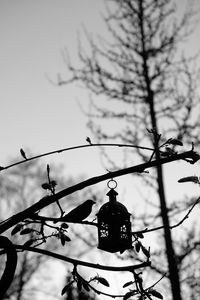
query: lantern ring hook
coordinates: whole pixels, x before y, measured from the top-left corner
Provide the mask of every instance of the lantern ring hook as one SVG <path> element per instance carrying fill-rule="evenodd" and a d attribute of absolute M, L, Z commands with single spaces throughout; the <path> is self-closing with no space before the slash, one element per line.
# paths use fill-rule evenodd
<path fill-rule="evenodd" d="M 117 187 L 117 183 L 114 179 L 110 179 L 107 184 L 108 188 L 113 189 L 115 189 Z"/>

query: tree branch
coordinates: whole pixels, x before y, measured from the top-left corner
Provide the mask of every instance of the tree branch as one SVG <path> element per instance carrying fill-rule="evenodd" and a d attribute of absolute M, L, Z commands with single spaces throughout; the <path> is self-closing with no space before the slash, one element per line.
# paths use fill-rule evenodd
<path fill-rule="evenodd" d="M 119 267 L 113 266 L 106 266 L 98 264 L 90 263 L 91 262 L 82 261 L 75 259 L 70 258 L 53 252 L 46 250 L 38 248 L 25 246 L 21 245 L 14 245 L 15 248 L 19 250 L 28 251 L 29 251 L 37 253 L 55 258 L 72 264 L 78 266 L 76 265 L 80 265 L 91 268 L 104 270 L 109 271 L 115 271 L 113 272 L 120 271 L 130 271 L 145 267 L 150 266 L 151 262 L 149 261 L 144 262 L 140 264 L 135 265 L 123 266 Z"/>
<path fill-rule="evenodd" d="M 139 146 L 135 145 L 131 145 L 115 143 L 102 143 L 100 144 L 95 144 L 81 145 L 70 147 L 60 149 L 48 152 L 25 159 L 14 163 L 4 167 L 2 166 L 0 166 L 0 171 L 3 171 L 10 168 L 18 165 L 24 163 L 28 162 L 32 160 L 38 159 L 42 157 L 52 155 L 58 153 L 58 154 L 64 152 L 72 150 L 75 150 L 83 148 L 92 147 L 119 147 L 136 148 L 140 148 L 138 149 L 153 151 L 154 149 L 147 147 Z"/>
<path fill-rule="evenodd" d="M 189 215 L 194 208 L 200 201 L 200 196 L 194 203 L 183 218 L 177 223 L 168 227 L 171 229 L 173 229 L 181 225 L 189 216 Z M 149 228 L 151 229 L 146 228 L 146 229 L 134 232 L 132 232 L 132 234 L 143 233 L 145 233 L 159 230 L 164 228 L 166 226 L 157 226 L 159 227 Z"/>
<path fill-rule="evenodd" d="M 106 180 L 125 175 L 133 173 L 139 173 L 144 172 L 144 170 L 174 161 L 180 160 L 184 160 L 192 164 L 199 160 L 200 156 L 192 150 L 178 154 L 175 154 L 168 157 L 157 160 L 153 160 L 153 161 L 130 167 L 115 171 L 111 172 L 98 176 L 90 178 L 77 184 L 67 188 L 53 195 L 47 196 L 44 197 L 34 204 L 26 209 L 16 214 L 4 221 L 0 223 L 0 234 L 4 232 L 21 221 L 27 218 L 32 217 L 35 213 L 60 199 L 77 191 Z"/>

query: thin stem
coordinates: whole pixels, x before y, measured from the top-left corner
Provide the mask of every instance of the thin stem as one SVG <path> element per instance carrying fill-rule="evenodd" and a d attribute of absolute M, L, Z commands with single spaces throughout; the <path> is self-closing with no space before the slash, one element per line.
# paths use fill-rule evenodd
<path fill-rule="evenodd" d="M 194 164 L 198 160 L 200 156 L 192 150 L 190 151 L 184 152 L 180 154 L 176 154 L 169 157 L 160 159 L 134 166 L 115 171 L 104 174 L 99 176 L 93 177 L 72 186 L 62 190 L 56 194 L 44 197 L 34 204 L 26 209 L 16 214 L 4 221 L 0 223 L 0 234 L 4 232 L 11 227 L 22 221 L 27 218 L 32 217 L 35 213 L 60 199 L 75 192 L 83 189 L 87 187 L 101 182 L 110 179 L 117 177 L 122 176 L 133 173 L 140 173 L 145 171 L 143 170 L 153 167 L 182 159 L 190 163 Z"/>
<path fill-rule="evenodd" d="M 103 143 L 101 144 L 97 144 L 81 145 L 65 148 L 60 149 L 48 152 L 38 155 L 34 156 L 18 162 L 16 162 L 7 166 L 3 167 L 1 165 L 0 170 L 1 171 L 3 171 L 10 168 L 18 165 L 24 163 L 28 162 L 32 160 L 38 159 L 42 157 L 52 155 L 54 154 L 68 151 L 73 150 L 84 148 L 93 147 L 121 147 L 134 148 L 138 148 L 143 150 L 154 151 L 154 149 L 147 147 L 132 145 L 121 144 L 115 143 Z"/>
<path fill-rule="evenodd" d="M 24 250 L 42 254 L 43 255 L 49 256 L 57 259 L 60 260 L 70 263 L 74 265 L 80 265 L 91 268 L 104 270 L 107 271 L 115 271 L 113 272 L 120 271 L 130 271 L 145 267 L 150 266 L 151 263 L 148 261 L 144 262 L 140 264 L 125 266 L 120 267 L 112 266 L 106 266 L 98 264 L 90 263 L 91 262 L 82 261 L 75 259 L 70 258 L 53 252 L 47 250 L 31 247 L 20 245 L 14 245 L 15 248 L 19 250 Z"/>
<path fill-rule="evenodd" d="M 191 212 L 194 208 L 200 201 L 200 197 L 199 197 L 188 211 L 186 215 L 177 223 L 173 225 L 169 226 L 169 229 L 173 229 L 181 225 L 188 217 Z M 143 230 L 132 232 L 133 235 L 139 233 L 145 233 L 159 230 L 164 228 L 166 226 L 160 226 L 152 228 L 149 229 L 147 228 Z"/>

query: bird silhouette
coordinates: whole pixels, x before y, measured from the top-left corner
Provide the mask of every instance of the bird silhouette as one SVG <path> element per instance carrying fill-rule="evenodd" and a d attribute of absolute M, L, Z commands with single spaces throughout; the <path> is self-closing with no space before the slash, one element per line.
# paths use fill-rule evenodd
<path fill-rule="evenodd" d="M 85 219 L 89 216 L 92 210 L 92 207 L 95 203 L 95 201 L 88 199 L 90 200 L 87 200 L 78 206 L 76 207 L 68 213 L 58 220 L 54 221 L 54 223 L 61 222 L 80 222 Z"/>

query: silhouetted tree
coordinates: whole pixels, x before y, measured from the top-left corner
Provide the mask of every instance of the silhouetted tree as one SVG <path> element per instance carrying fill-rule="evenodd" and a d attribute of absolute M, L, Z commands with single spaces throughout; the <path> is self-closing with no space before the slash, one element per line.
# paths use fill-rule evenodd
<path fill-rule="evenodd" d="M 146 163 L 132 166 L 88 179 L 67 187 L 58 191 L 56 189 L 58 183 L 52 174 L 49 164 L 47 164 L 46 171 L 46 181 L 41 180 L 40 185 L 47 193 L 40 200 L 21 208 L 18 212 L 11 215 L 0 222 L 0 257 L 7 257 L 2 269 L 2 275 L 0 281 L 0 298 L 3 299 L 13 281 L 15 273 L 20 275 L 16 280 L 16 290 L 18 299 L 22 298 L 24 281 L 29 279 L 23 264 L 28 266 L 31 262 L 30 261 L 29 253 L 35 253 L 41 255 L 41 257 L 47 256 L 73 265 L 72 278 L 70 284 L 75 284 L 79 290 L 83 289 L 88 292 L 91 291 L 105 296 L 116 297 L 123 297 L 127 299 L 135 295 L 141 298 L 148 298 L 155 297 L 162 298 L 162 295 L 154 288 L 157 283 L 155 282 L 149 286 L 143 283 L 140 270 L 150 265 L 150 252 L 140 241 L 142 233 L 157 230 L 157 228 L 147 229 L 140 231 L 130 232 L 134 237 L 132 251 L 137 251 L 141 250 L 143 254 L 143 259 L 142 263 L 136 264 L 131 261 L 131 265 L 121 266 L 106 266 L 99 263 L 93 263 L 68 257 L 57 245 L 73 252 L 73 255 L 80 255 L 79 243 L 77 244 L 75 231 L 71 231 L 72 224 L 79 226 L 90 226 L 96 231 L 99 226 L 104 237 L 108 238 L 106 231 L 107 227 L 105 218 L 102 226 L 94 220 L 90 222 L 86 220 L 73 222 L 75 221 L 61 222 L 66 214 L 64 210 L 65 206 L 61 205 L 60 200 L 77 192 L 100 182 L 133 173 L 141 173 L 153 167 L 182 159 L 193 164 L 200 159 L 200 155 L 192 150 L 180 153 L 173 154 L 169 157 L 164 158 L 157 160 L 150 160 Z M 132 275 L 134 280 L 125 283 L 123 288 L 134 286 L 134 288 L 122 294 L 118 295 L 107 293 L 96 287 L 95 282 L 109 288 L 109 282 L 103 277 L 95 273 L 95 275 L 83 273 L 80 267 L 85 267 L 97 270 L 102 270 L 120 272 L 128 272 Z M 0 167 L 1 175 L 9 170 L 15 170 L 19 165 L 24 166 L 23 171 L 26 172 L 26 165 L 40 157 L 71 150 L 76 148 L 93 147 L 98 145 L 81 145 L 83 146 L 72 147 L 27 158 L 24 152 L 22 153 L 23 159 L 10 165 Z M 199 178 L 195 176 L 181 179 L 182 182 L 189 181 L 200 184 Z M 180 224 L 187 218 L 194 207 L 200 201 L 199 197 L 181 221 L 180 219 Z M 115 227 L 122 226 L 121 230 L 121 238 L 126 237 L 125 227 L 116 223 Z M 70 287 L 68 282 L 63 288 L 61 294 L 65 295 Z M 17 262 L 21 260 L 21 272 L 16 273 Z M 55 205 L 58 217 L 55 217 L 55 211 L 50 209 Z M 120 250 L 121 254 L 127 249 L 119 247 L 117 251 Z M 15 195 L 19 187 L 18 185 L 14 193 L 12 188 L 12 195 Z M 117 147 L 126 147 L 126 145 L 118 144 Z M 155 148 L 145 150 L 151 151 L 151 156 Z M 131 147 L 140 147 L 138 144 Z M 33 180 L 29 182 L 34 186 Z M 59 220 L 59 225 L 54 223 Z M 75 237 L 75 243 L 71 240 Z M 23 256 L 24 251 L 28 254 Z M 165 142 L 168 143 L 173 140 L 169 140 Z M 162 146 L 159 151 L 162 153 Z M 108 217 L 107 213 L 104 217 Z M 11 187 L 16 186 L 12 184 Z"/>
<path fill-rule="evenodd" d="M 0 204 L 0 221 L 4 220 L 7 215 L 8 218 L 11 214 L 25 209 L 34 203 L 36 198 L 37 199 L 50 193 L 42 187 L 47 179 L 46 171 L 39 161 L 31 161 L 30 163 L 18 166 L 15 169 L 11 168 L 1 180 L 0 185 L 0 195 L 1 199 Z M 52 280 L 50 275 L 47 270 L 45 277 L 41 270 L 46 267 L 48 271 L 48 259 L 44 255 L 28 252 L 22 252 L 18 260 L 18 266 L 11 286 L 5 295 L 3 299 L 10 299 L 23 300 L 33 298 L 31 299 L 36 299 L 38 293 L 45 293 L 45 289 L 42 290 L 42 286 L 38 287 L 38 283 L 34 283 L 36 278 L 40 275 L 40 280 L 49 285 Z M 51 176 L 59 183 L 59 188 L 64 187 L 66 183 L 63 174 L 63 167 L 59 167 L 53 166 Z M 14 235 L 12 239 L 13 242 L 23 244 L 27 238 L 27 236 L 31 239 L 33 235 L 33 231 L 25 235 Z M 72 198 L 68 198 L 68 203 L 63 205 L 63 209 L 70 210 L 71 206 L 78 202 L 78 198 L 70 197 Z M 58 251 L 60 245 L 53 243 L 53 241 L 48 244 L 48 249 L 52 251 Z M 48 208 L 48 214 L 53 217 L 56 213 L 57 210 L 54 205 Z M 67 184 L 71 186 L 73 180 L 68 177 Z M 48 294 L 53 294 L 53 281 L 51 284 L 52 287 Z M 81 249 L 80 254 L 84 253 L 84 244 Z M 69 255 L 69 249 L 65 249 L 65 253 Z M 79 232 L 73 231 L 78 236 L 79 236 Z M 4 268 L 3 264 L 0 268 Z M 79 256 L 78 251 L 77 252 L 77 256 Z"/>
<path fill-rule="evenodd" d="M 175 5 L 179 1 L 133 0 L 120 1 L 113 0 L 108 2 L 107 13 L 105 20 L 108 30 L 111 36 L 108 42 L 103 38 L 95 40 L 87 35 L 88 40 L 91 51 L 86 51 L 80 46 L 79 56 L 80 60 L 80 67 L 75 67 L 69 60 L 67 64 L 72 76 L 69 80 L 58 82 L 62 84 L 80 81 L 96 98 L 91 100 L 90 113 L 91 120 L 89 125 L 98 142 L 109 140 L 137 145 L 142 143 L 155 149 L 150 160 L 154 155 L 157 161 L 162 155 L 169 156 L 176 152 L 176 147 L 166 144 L 165 153 L 160 153 L 159 148 L 163 141 L 171 137 L 177 138 L 186 144 L 199 144 L 200 129 L 199 98 L 197 94 L 198 80 L 198 70 L 195 58 L 189 58 L 185 56 L 182 50 L 194 27 L 195 21 L 195 13 L 190 1 L 183 15 L 179 18 L 177 13 L 178 11 Z M 164 228 L 164 234 L 168 267 L 173 299 L 181 300 L 181 292 L 178 265 L 178 260 L 172 240 L 168 211 L 164 186 L 162 165 L 158 165 L 155 176 L 157 184 L 152 182 L 152 178 L 147 180 L 157 191 L 160 203 L 160 212 Z M 139 159 L 146 162 L 150 159 L 142 150 L 136 148 L 131 152 L 131 157 L 136 158 L 132 154 L 136 154 Z M 191 252 L 197 248 L 192 246 Z M 109 123 L 106 128 L 106 119 Z M 146 130 L 150 132 L 146 136 Z"/>

